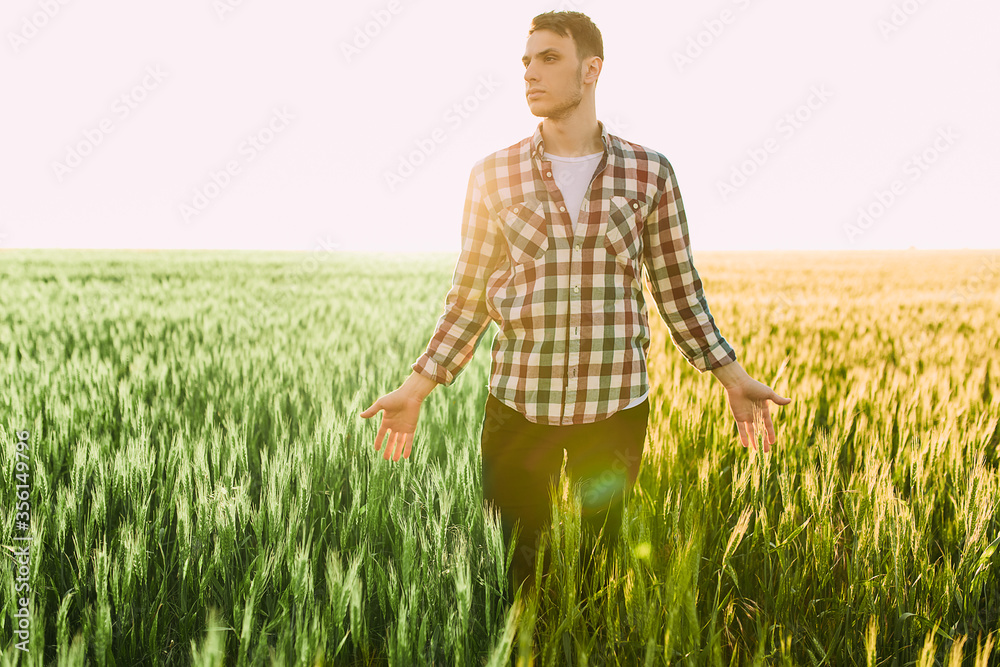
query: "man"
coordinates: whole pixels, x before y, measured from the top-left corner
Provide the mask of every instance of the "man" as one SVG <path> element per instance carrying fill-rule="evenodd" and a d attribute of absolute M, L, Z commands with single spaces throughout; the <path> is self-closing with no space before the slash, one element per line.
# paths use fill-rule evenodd
<path fill-rule="evenodd" d="M 463 243 L 443 315 L 429 344 L 400 388 L 379 398 L 360 415 L 367 418 L 385 410 L 374 444 L 377 451 L 388 434 L 384 458 L 409 458 L 421 403 L 437 384 L 450 385 L 471 358 L 491 319 L 501 326 L 492 346 L 492 367 L 481 440 L 484 501 L 499 508 L 507 545 L 520 522 L 511 579 L 515 588 L 534 571 L 536 542 L 550 518 L 549 482 L 558 479 L 565 452 L 567 476 L 581 483 L 584 521 L 609 549 L 620 532 L 622 498 L 635 482 L 643 448 L 649 410 L 646 353 L 649 344 L 647 312 L 642 291 L 643 272 L 676 347 L 699 372 L 710 371 L 723 383 L 743 447 L 756 442 L 755 419 L 766 428 L 765 452 L 775 441 L 767 400 L 783 406 L 791 401 L 749 377 L 713 322 L 691 254 L 684 208 L 672 167 L 663 154 L 611 135 L 595 113 L 595 89 L 603 64 L 602 36 L 588 17 L 575 11 L 543 13 L 533 19 L 524 57 L 527 104 L 534 115 L 542 118 L 533 136 L 477 161 L 470 175 L 462 229 Z"/>

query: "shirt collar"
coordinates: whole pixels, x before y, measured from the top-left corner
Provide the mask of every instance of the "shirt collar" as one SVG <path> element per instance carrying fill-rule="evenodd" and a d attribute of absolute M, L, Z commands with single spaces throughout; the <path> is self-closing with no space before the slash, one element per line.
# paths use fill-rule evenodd
<path fill-rule="evenodd" d="M 531 156 L 537 156 L 543 160 L 545 159 L 544 144 L 542 133 L 542 121 L 540 121 L 536 128 L 531 141 Z M 598 120 L 601 132 L 602 141 L 605 147 L 605 151 L 609 155 L 613 153 L 611 135 L 602 121 Z"/>

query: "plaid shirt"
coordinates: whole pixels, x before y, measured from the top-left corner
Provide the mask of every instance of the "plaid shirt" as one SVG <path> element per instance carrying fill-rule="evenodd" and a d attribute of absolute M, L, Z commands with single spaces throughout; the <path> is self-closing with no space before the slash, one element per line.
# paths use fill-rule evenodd
<path fill-rule="evenodd" d="M 610 134 L 599 122 L 605 149 L 581 208 L 575 235 L 561 194 L 554 181 L 550 161 L 545 159 L 540 122 L 532 137 L 483 158 L 473 166 L 469 180 L 462 227 L 462 246 L 444 309 L 428 346 L 411 369 L 441 384 L 450 385 L 470 359 L 491 319 L 500 325 L 492 344 L 491 393 L 535 423 L 550 425 L 586 424 L 607 418 L 647 391 L 646 354 L 649 344 L 647 311 L 640 276 L 642 269 L 673 342 L 690 364 L 702 373 L 736 360 L 735 352 L 716 327 L 693 262 L 683 205 L 672 167 L 662 154 Z"/>

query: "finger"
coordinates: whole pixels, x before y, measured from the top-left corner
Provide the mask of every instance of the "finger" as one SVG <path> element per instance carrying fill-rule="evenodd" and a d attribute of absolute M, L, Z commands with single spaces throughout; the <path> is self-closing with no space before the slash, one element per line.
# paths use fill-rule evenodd
<path fill-rule="evenodd" d="M 391 460 L 398 449 L 399 443 L 404 434 L 398 432 L 394 432 L 389 444 L 386 448 L 385 453 L 385 460 Z M 397 460 L 398 456 L 396 456 Z"/>
<path fill-rule="evenodd" d="M 400 437 L 400 433 L 396 432 L 390 442 L 388 447 L 386 449 L 385 456 L 387 460 L 393 459 L 398 446 L 398 441 Z"/>
<path fill-rule="evenodd" d="M 406 439 L 411 435 L 408 433 L 400 433 L 399 437 L 396 441 L 396 452 L 391 459 L 394 461 L 398 461 L 403 454 L 403 451 L 406 447 Z"/>
<path fill-rule="evenodd" d="M 780 396 L 772 390 L 772 395 L 769 399 L 779 405 L 785 405 L 791 402 L 790 398 Z"/>
<path fill-rule="evenodd" d="M 406 434 L 406 439 L 405 448 L 403 454 L 404 458 L 408 459 L 410 456 L 414 434 Z"/>
<path fill-rule="evenodd" d="M 393 445 L 397 434 L 393 431 L 389 436 L 383 453 L 383 457 L 385 460 L 389 460 L 393 449 Z"/>
<path fill-rule="evenodd" d="M 377 401 L 367 408 L 367 409 L 360 413 L 360 417 L 361 416 L 365 418 L 369 418 L 378 412 L 376 408 L 380 402 Z"/>
<path fill-rule="evenodd" d="M 380 426 L 379 430 L 376 437 L 374 449 L 378 452 L 380 450 L 388 428 L 383 422 Z"/>
<path fill-rule="evenodd" d="M 748 421 L 746 424 L 747 433 L 751 448 L 755 450 L 758 449 L 757 433 L 756 432 L 755 423 L 752 421 Z"/>
<path fill-rule="evenodd" d="M 747 434 L 747 430 L 746 423 L 741 421 L 737 421 L 738 430 L 740 439 L 743 446 L 746 447 L 748 446 Z"/>
<path fill-rule="evenodd" d="M 769 413 L 765 413 L 764 420 L 768 438 L 767 439 L 767 444 L 774 444 L 776 441 L 776 437 L 771 418 Z"/>

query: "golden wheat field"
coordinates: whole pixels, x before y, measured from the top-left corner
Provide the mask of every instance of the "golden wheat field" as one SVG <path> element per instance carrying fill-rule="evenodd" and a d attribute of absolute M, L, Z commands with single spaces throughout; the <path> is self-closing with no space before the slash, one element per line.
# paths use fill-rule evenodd
<path fill-rule="evenodd" d="M 0 649 L 2 665 L 507 665 L 828 665 L 982 667 L 999 662 L 1000 592 L 1000 253 L 959 251 L 695 253 L 715 321 L 749 374 L 793 401 L 772 411 L 778 440 L 767 454 L 741 447 L 720 383 L 690 366 L 672 344 L 649 296 L 651 412 L 641 471 L 626 506 L 621 541 L 603 560 L 596 596 L 580 600 L 578 497 L 564 485 L 549 542 L 555 569 L 536 594 L 511 599 L 502 591 L 508 562 L 496 516 L 482 509 L 479 442 L 495 324 L 486 331 L 474 359 L 449 387 L 438 387 L 425 401 L 409 461 L 388 463 L 372 447 L 380 416 L 366 421 L 357 414 L 404 380 L 434 330 L 454 268 L 455 255 L 166 251 L 20 251 L 0 252 L 0 415 L 3 420 Z"/>

